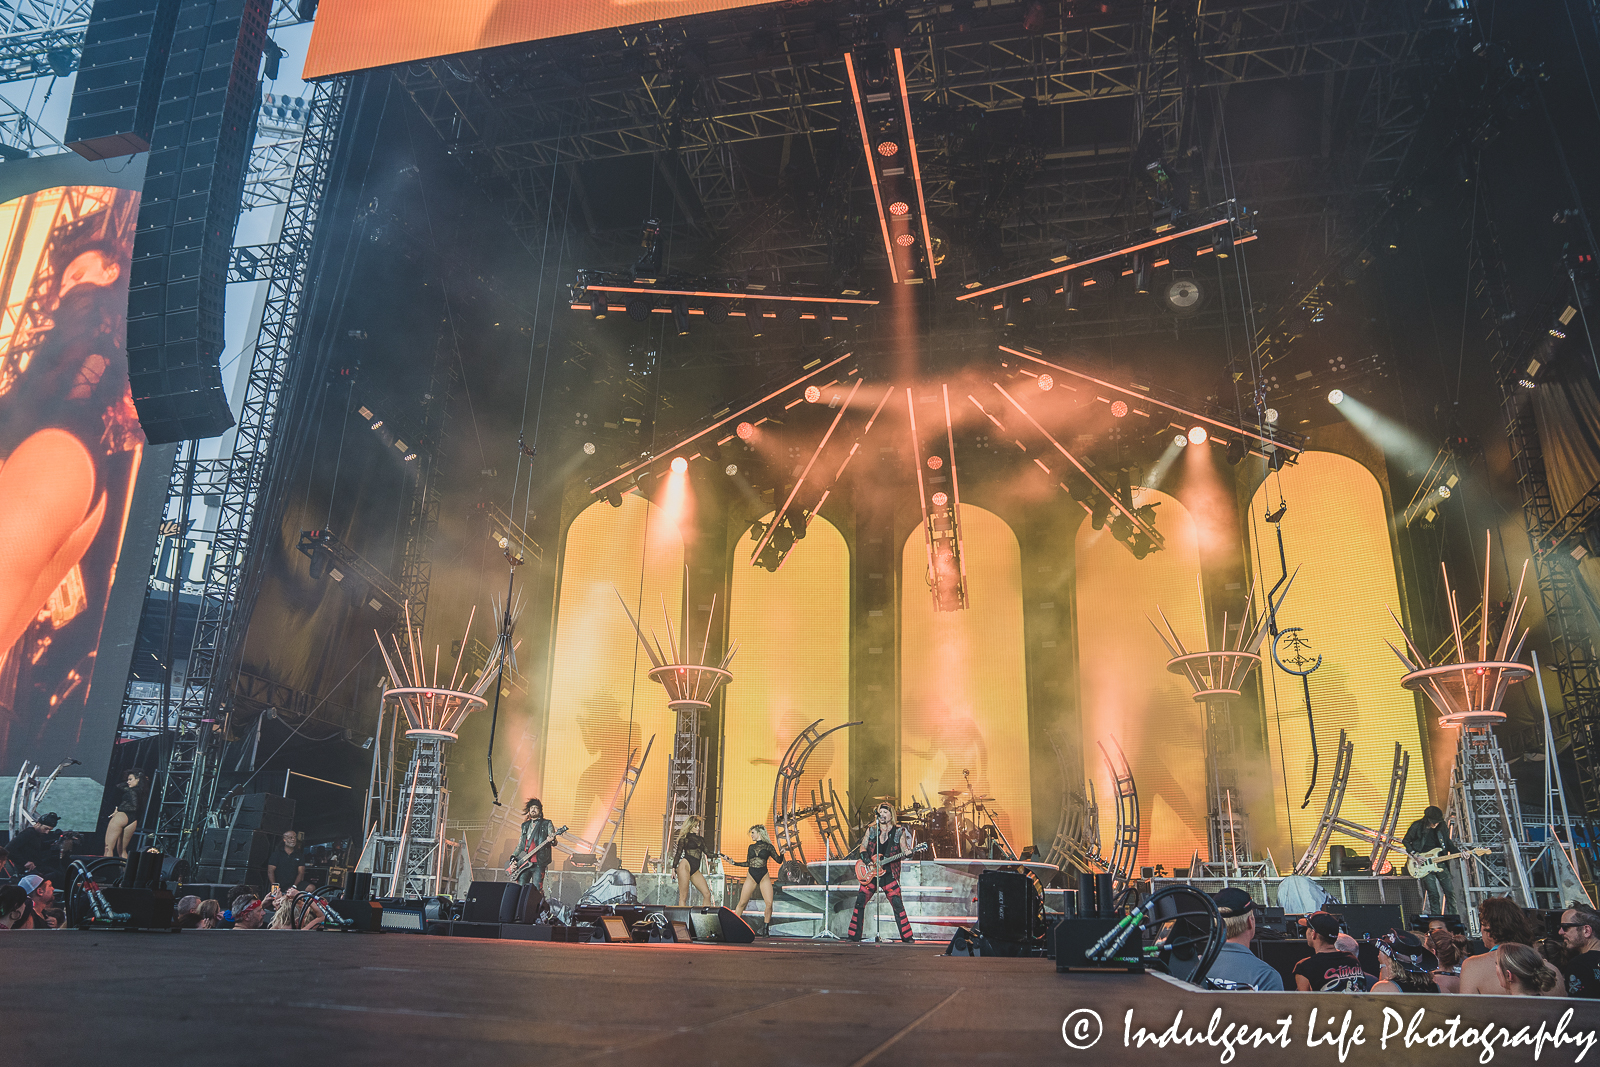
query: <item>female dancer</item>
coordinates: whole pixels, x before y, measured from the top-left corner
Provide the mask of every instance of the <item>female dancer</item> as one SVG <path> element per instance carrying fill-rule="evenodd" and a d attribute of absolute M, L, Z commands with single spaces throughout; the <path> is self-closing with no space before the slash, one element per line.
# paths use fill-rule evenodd
<path fill-rule="evenodd" d="M 690 816 L 683 824 L 677 839 L 674 852 L 674 877 L 678 884 L 678 907 L 686 906 L 691 883 L 702 895 L 702 904 L 710 905 L 712 898 L 708 883 L 700 871 L 705 846 L 701 836 L 702 820 L 697 816 Z"/>
<path fill-rule="evenodd" d="M 120 799 L 110 817 L 105 836 L 105 856 L 126 859 L 130 843 L 138 825 L 137 821 L 143 802 L 143 772 L 136 768 L 127 772 Z"/>
<path fill-rule="evenodd" d="M 767 869 L 768 858 L 781 862 L 781 858 L 771 843 L 763 824 L 756 824 L 749 827 L 750 844 L 745 865 L 747 874 L 735 912 L 741 916 L 754 893 L 759 887 L 764 903 L 764 924 L 771 926 L 774 899 L 774 884 L 772 876 Z"/>

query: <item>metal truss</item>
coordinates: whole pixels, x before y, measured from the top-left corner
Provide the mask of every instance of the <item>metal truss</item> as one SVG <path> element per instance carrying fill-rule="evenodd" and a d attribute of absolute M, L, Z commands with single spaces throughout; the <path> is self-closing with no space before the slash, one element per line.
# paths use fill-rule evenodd
<path fill-rule="evenodd" d="M 242 208 L 248 210 L 279 204 L 287 201 L 298 161 L 308 113 L 303 98 L 284 98 L 264 93 L 257 120 L 257 126 L 244 184 Z"/>
<path fill-rule="evenodd" d="M 51 75 L 63 78 L 77 68 L 81 55 L 83 42 L 94 0 L 8 0 L 0 5 L 0 83 L 16 82 Z"/>
<path fill-rule="evenodd" d="M 331 79 L 316 86 L 269 281 L 269 287 L 231 454 L 214 474 L 219 492 L 211 563 L 201 595 L 186 681 L 171 732 L 159 810 L 153 833 L 155 844 L 174 855 L 186 854 L 214 798 L 222 748 L 227 733 L 233 677 L 243 645 L 243 624 L 249 619 L 259 578 L 259 564 L 249 565 L 249 554 L 285 385 L 296 348 L 310 253 L 348 92 L 348 79 Z"/>

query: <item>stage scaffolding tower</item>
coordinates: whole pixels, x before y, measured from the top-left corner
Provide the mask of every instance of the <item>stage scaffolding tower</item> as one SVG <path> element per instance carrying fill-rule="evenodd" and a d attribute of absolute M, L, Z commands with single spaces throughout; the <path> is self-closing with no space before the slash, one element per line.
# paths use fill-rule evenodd
<path fill-rule="evenodd" d="M 269 489 L 268 468 L 287 383 L 299 349 L 302 306 L 313 244 L 348 98 L 349 78 L 333 78 L 315 85 L 277 245 L 273 250 L 266 299 L 230 455 L 215 461 L 196 461 L 196 442 L 187 443 L 169 481 L 166 517 L 176 517 L 191 464 L 195 477 L 188 490 L 191 500 L 200 480 L 217 501 L 218 517 L 183 685 L 160 715 L 166 746 L 156 814 L 147 842 L 177 856 L 188 854 L 214 801 L 232 702 L 233 681 L 260 578 L 260 565 L 250 559 L 258 512 Z M 148 714 L 148 700 L 137 698 L 131 680 L 123 704 L 123 726 Z M 150 588 L 167 583 L 163 559 L 167 541 L 163 537 L 151 568 Z M 176 599 L 182 586 L 182 574 L 174 574 L 166 595 Z M 146 610 L 167 610 L 156 599 L 146 594 Z M 180 559 L 183 530 L 176 531 Z"/>

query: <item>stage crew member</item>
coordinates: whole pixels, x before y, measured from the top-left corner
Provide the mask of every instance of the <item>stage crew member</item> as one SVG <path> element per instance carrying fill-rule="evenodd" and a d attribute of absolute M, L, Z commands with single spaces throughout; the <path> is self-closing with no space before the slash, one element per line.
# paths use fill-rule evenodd
<path fill-rule="evenodd" d="M 774 897 L 774 884 L 772 876 L 767 867 L 767 860 L 782 861 L 771 842 L 763 824 L 754 824 L 749 829 L 750 842 L 745 865 L 747 872 L 736 912 L 741 915 L 758 887 L 764 900 L 764 922 L 771 926 Z"/>
<path fill-rule="evenodd" d="M 1451 839 L 1443 826 L 1444 814 L 1438 806 L 1428 806 L 1422 817 L 1411 824 L 1403 837 L 1403 845 L 1407 852 L 1414 855 L 1440 849 L 1443 854 L 1465 851 Z M 1434 909 L 1434 914 L 1460 914 L 1451 876 L 1444 867 L 1438 871 L 1418 879 L 1421 888 L 1428 894 L 1430 907 Z"/>
<path fill-rule="evenodd" d="M 904 907 L 898 878 L 901 861 L 882 864 L 881 859 L 910 851 L 914 843 L 909 829 L 896 824 L 894 808 L 886 802 L 876 808 L 876 819 L 857 848 L 863 861 L 872 864 L 876 861 L 885 869 L 881 875 L 860 885 L 847 936 L 849 940 L 860 941 L 862 918 L 866 905 L 877 890 L 882 890 L 893 908 L 903 942 L 913 942 L 911 924 Z"/>
<path fill-rule="evenodd" d="M 678 884 L 678 907 L 687 906 L 690 884 L 702 894 L 702 905 L 712 904 L 712 896 L 707 882 L 700 870 L 704 857 L 705 846 L 701 833 L 703 823 L 699 816 L 691 816 L 683 822 L 676 842 L 673 859 L 674 877 Z"/>
<path fill-rule="evenodd" d="M 552 861 L 551 839 L 554 835 L 553 823 L 544 816 L 541 801 L 537 798 L 531 798 L 525 803 L 519 843 L 511 859 L 513 864 L 519 863 L 526 857 L 528 849 L 543 842 L 543 846 L 537 850 L 535 861 L 522 869 L 516 877 L 520 885 L 533 885 L 541 890 L 545 874 Z"/>
<path fill-rule="evenodd" d="M 305 878 L 305 863 L 303 854 L 298 849 L 299 835 L 293 829 L 283 832 L 281 847 L 274 851 L 268 860 L 267 881 L 269 888 L 274 885 L 286 890 L 297 887 Z"/>

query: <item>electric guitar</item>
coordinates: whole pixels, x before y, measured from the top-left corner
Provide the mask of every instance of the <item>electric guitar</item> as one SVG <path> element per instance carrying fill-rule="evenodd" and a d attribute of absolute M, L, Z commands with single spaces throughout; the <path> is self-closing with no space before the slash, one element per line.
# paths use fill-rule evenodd
<path fill-rule="evenodd" d="M 1442 848 L 1436 848 L 1427 852 L 1408 856 L 1407 865 L 1407 872 L 1411 877 L 1419 879 L 1439 871 L 1445 861 L 1465 856 L 1483 856 L 1493 851 L 1486 847 L 1479 847 L 1442 855 Z"/>
<path fill-rule="evenodd" d="M 920 843 L 905 851 L 878 860 L 858 859 L 855 866 L 855 874 L 859 883 L 867 884 L 882 876 L 889 865 L 904 858 L 924 852 L 929 848 L 928 843 Z"/>
<path fill-rule="evenodd" d="M 528 850 L 525 854 L 520 852 L 514 853 L 507 865 L 507 871 L 511 879 L 515 880 L 524 870 L 535 862 L 539 851 L 553 842 L 557 838 L 568 831 L 568 826 L 563 825 L 553 831 L 551 835 Z"/>

